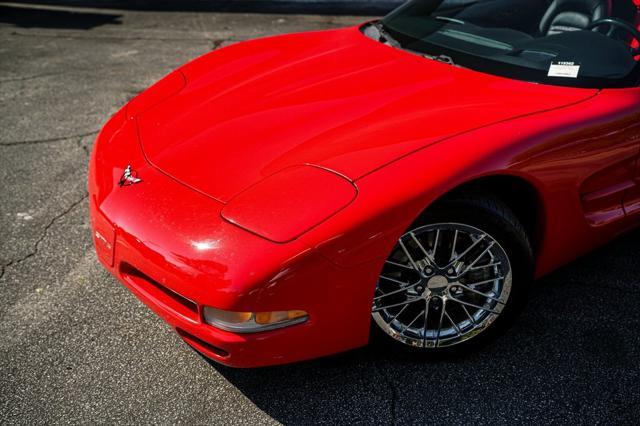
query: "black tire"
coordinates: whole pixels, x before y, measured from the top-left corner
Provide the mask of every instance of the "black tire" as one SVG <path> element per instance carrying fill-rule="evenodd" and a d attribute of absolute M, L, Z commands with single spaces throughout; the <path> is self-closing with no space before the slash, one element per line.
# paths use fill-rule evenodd
<path fill-rule="evenodd" d="M 525 306 L 533 276 L 534 258 L 533 252 L 527 232 L 515 215 L 504 202 L 494 196 L 477 194 L 478 195 L 466 195 L 440 201 L 427 210 L 407 231 L 418 229 L 426 225 L 441 223 L 458 223 L 480 229 L 492 237 L 501 247 L 507 256 L 511 267 L 512 280 L 510 293 L 498 317 L 478 335 L 454 345 L 439 348 L 417 347 L 401 342 L 387 334 L 376 322 L 372 320 L 372 344 L 397 352 L 402 351 L 422 355 L 461 355 L 477 349 L 491 341 L 508 329 Z"/>

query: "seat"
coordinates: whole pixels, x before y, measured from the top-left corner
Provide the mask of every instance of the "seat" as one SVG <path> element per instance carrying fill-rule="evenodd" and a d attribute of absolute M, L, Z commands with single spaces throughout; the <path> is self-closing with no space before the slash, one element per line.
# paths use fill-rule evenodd
<path fill-rule="evenodd" d="M 571 31 L 576 31 L 584 29 L 592 22 L 604 18 L 611 16 L 612 10 L 611 0 L 553 0 L 540 22 L 539 27 L 539 32 L 541 36 L 546 36 Z"/>

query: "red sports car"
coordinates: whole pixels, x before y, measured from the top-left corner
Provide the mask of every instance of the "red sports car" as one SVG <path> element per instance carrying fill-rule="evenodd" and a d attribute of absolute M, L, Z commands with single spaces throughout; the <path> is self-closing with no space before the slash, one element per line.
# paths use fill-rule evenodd
<path fill-rule="evenodd" d="M 525 299 L 530 282 L 640 224 L 640 87 L 638 10 L 632 0 L 426 0 L 409 2 L 382 19 L 351 28 L 272 37 L 237 44 L 207 54 L 179 68 L 127 104 L 107 122 L 97 139 L 90 162 L 90 209 L 96 252 L 102 264 L 201 353 L 222 364 L 239 367 L 267 366 L 318 357 L 366 345 L 372 336 L 397 347 L 426 354 L 465 350 L 487 341 L 513 322 Z"/>

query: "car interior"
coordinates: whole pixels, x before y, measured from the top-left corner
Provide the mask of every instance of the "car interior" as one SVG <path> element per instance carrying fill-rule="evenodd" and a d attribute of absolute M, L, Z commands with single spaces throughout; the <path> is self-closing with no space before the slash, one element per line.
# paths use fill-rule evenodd
<path fill-rule="evenodd" d="M 440 8 L 454 12 L 455 18 L 484 28 L 509 28 L 519 32 L 513 36 L 517 39 L 522 37 L 537 38 L 573 31 L 585 30 L 594 22 L 608 18 L 619 20 L 637 30 L 638 6 L 631 0 L 562 0 L 542 1 L 520 0 L 486 0 L 470 2 L 452 1 L 444 2 Z M 455 13 L 456 9 L 462 11 Z M 626 34 L 627 39 L 631 34 Z"/>
<path fill-rule="evenodd" d="M 533 74 L 548 71 L 551 63 L 574 64 L 580 67 L 579 76 L 573 83 L 564 78 L 559 84 L 596 87 L 628 85 L 631 74 L 637 74 L 640 55 L 640 0 L 446 0 L 440 1 L 411 2 L 383 20 L 388 30 L 406 49 L 429 54 L 451 56 L 455 62 L 465 66 L 495 69 L 499 73 L 510 67 L 520 68 L 520 75 L 512 69 L 510 73 L 525 79 L 542 81 Z M 474 56 L 474 63 L 460 53 Z M 554 82 L 550 72 L 546 82 Z"/>

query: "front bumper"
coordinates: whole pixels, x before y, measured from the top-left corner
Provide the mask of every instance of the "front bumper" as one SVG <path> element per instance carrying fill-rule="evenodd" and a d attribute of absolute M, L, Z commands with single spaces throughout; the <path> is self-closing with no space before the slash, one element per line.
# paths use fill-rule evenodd
<path fill-rule="evenodd" d="M 204 355 L 223 364 L 236 367 L 254 367 L 286 363 L 328 355 L 365 345 L 369 338 L 370 309 L 377 272 L 376 268 L 366 264 L 348 268 L 335 265 L 316 251 L 296 240 L 286 244 L 272 243 L 226 222 L 220 215 L 222 204 L 171 179 L 147 163 L 137 141 L 134 120 L 121 111 L 105 127 L 96 141 L 90 164 L 89 179 L 90 211 L 94 243 L 101 263 L 142 301 L 174 328 L 184 340 Z M 202 312 L 204 306 L 233 311 L 271 311 L 299 309 L 309 313 L 309 319 L 304 323 L 276 330 L 250 334 L 238 334 L 220 330 L 203 322 Z M 126 165 L 131 165 L 143 182 L 121 188 L 116 184 Z"/>

